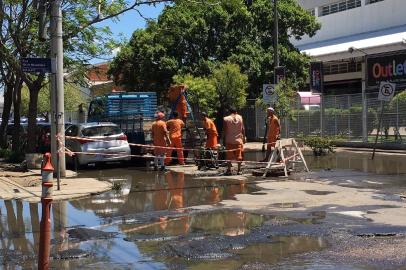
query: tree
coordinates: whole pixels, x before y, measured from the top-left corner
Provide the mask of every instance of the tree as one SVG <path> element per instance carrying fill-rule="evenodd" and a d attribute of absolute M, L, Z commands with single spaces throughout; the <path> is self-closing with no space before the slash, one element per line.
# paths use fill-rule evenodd
<path fill-rule="evenodd" d="M 209 0 L 202 3 L 185 0 L 178 0 L 171 6 L 167 6 L 157 20 L 149 22 L 146 28 L 135 31 L 130 41 L 113 61 L 110 67 L 110 73 L 118 84 L 122 85 L 125 89 L 165 91 L 171 83 L 174 75 L 181 75 L 190 74 L 196 77 L 204 77 L 210 75 L 216 67 L 225 62 L 235 63 L 240 66 L 243 73 L 248 75 L 249 83 L 249 95 L 257 98 L 263 83 L 272 81 L 273 75 L 273 20 L 272 3 L 268 0 L 255 0 L 249 8 L 240 0 Z M 281 65 L 286 66 L 288 76 L 298 82 L 304 83 L 306 78 L 309 58 L 298 51 L 290 42 L 291 38 L 299 39 L 304 35 L 313 36 L 320 26 L 308 12 L 299 6 L 295 0 L 279 0 L 278 10 L 280 17 L 280 51 Z"/>
<path fill-rule="evenodd" d="M 217 109 L 215 105 L 217 100 L 218 95 L 215 87 L 212 80 L 208 78 L 204 77 L 195 77 L 190 74 L 185 75 L 176 75 L 173 80 L 177 84 L 187 84 L 188 88 L 187 92 L 188 100 L 191 104 L 198 107 L 200 111 L 204 111 L 208 113 L 212 117 L 215 113 Z"/>
<path fill-rule="evenodd" d="M 99 27 L 95 24 L 104 20 L 117 17 L 118 15 L 131 9 L 137 9 L 140 5 L 172 2 L 164 0 L 135 0 L 131 1 L 121 0 L 112 1 L 106 0 L 67 0 L 62 2 L 64 33 L 63 39 L 64 43 L 64 65 L 67 70 L 76 70 L 77 78 L 69 77 L 76 82 L 81 82 L 84 78 L 83 73 L 86 65 L 91 59 L 111 54 L 111 49 L 118 46 L 117 41 L 113 39 L 108 27 Z M 12 0 L 1 0 L 0 5 L 2 36 L 0 40 L 0 58 L 4 62 L 17 78 L 22 78 L 30 93 L 28 116 L 28 152 L 34 151 L 36 136 L 36 124 L 38 97 L 40 91 L 47 82 L 44 74 L 26 74 L 22 72 L 19 59 L 23 57 L 47 57 L 50 53 L 50 44 L 39 40 L 38 36 L 39 24 L 37 19 L 40 15 L 38 3 L 49 3 L 49 1 L 29 0 L 16 1 Z M 47 5 L 44 10 L 49 10 Z"/>
<path fill-rule="evenodd" d="M 215 117 L 218 126 L 221 131 L 222 121 L 227 109 L 231 107 L 241 108 L 245 106 L 246 102 L 248 83 L 248 77 L 241 73 L 239 66 L 235 64 L 225 63 L 214 69 L 212 74 L 207 77 L 194 77 L 191 75 L 180 76 L 180 75 L 174 77 L 174 81 L 177 83 L 183 83 L 187 84 L 189 88 L 188 93 L 189 101 L 199 107 L 199 109 L 207 111 L 210 115 Z"/>
<path fill-rule="evenodd" d="M 65 107 L 65 111 L 76 111 L 79 105 L 85 102 L 85 100 L 81 93 L 81 92 L 78 86 L 70 83 L 65 83 L 64 89 L 65 93 L 64 99 Z M 50 104 L 49 99 L 50 101 L 50 85 L 48 81 L 47 84 L 40 90 L 38 98 L 38 114 L 41 114 L 48 118 L 48 115 L 51 111 Z M 27 87 L 23 87 L 21 95 L 21 113 L 24 115 L 28 115 L 28 111 L 29 91 Z"/>

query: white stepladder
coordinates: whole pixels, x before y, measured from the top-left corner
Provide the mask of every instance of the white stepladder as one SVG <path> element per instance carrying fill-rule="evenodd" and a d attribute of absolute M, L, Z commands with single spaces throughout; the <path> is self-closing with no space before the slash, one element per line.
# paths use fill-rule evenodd
<path fill-rule="evenodd" d="M 285 178 L 288 176 L 288 169 L 291 165 L 292 169 L 294 169 L 297 163 L 303 165 L 305 170 L 309 172 L 306 162 L 302 153 L 296 142 L 292 137 L 288 139 L 284 139 L 276 141 L 275 147 L 269 160 L 264 172 L 263 177 L 266 177 L 268 171 L 284 169 Z M 286 158 L 285 154 L 288 154 Z"/>

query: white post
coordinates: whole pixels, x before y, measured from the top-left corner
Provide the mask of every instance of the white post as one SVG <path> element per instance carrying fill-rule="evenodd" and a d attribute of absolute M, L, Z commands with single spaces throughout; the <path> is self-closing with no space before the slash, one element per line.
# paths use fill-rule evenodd
<path fill-rule="evenodd" d="M 364 60 L 362 63 L 361 73 L 362 85 L 362 139 L 364 143 L 367 143 L 368 141 L 368 137 L 367 120 L 367 116 L 368 110 L 367 106 L 366 87 L 366 59 L 364 56 Z"/>

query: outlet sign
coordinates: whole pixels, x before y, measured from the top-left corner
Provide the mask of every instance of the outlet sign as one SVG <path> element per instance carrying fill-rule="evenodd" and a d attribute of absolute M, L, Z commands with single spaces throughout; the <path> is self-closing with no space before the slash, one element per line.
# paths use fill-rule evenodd
<path fill-rule="evenodd" d="M 366 61 L 367 71 L 367 84 L 368 88 L 374 88 L 378 89 L 380 85 L 380 82 L 385 81 L 394 83 L 398 86 L 406 86 L 406 51 L 399 51 L 388 54 L 374 55 L 368 56 Z"/>

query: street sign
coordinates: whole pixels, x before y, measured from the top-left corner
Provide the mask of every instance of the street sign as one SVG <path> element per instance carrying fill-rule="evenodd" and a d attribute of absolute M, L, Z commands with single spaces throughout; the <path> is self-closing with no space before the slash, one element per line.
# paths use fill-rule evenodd
<path fill-rule="evenodd" d="M 22 71 L 28 73 L 51 73 L 52 71 L 52 63 L 51 58 L 21 58 L 21 63 Z"/>
<path fill-rule="evenodd" d="M 393 97 L 395 92 L 396 86 L 396 84 L 388 82 L 380 82 L 378 100 L 382 101 L 386 101 L 389 102 Z"/>
<path fill-rule="evenodd" d="M 274 84 L 263 84 L 263 99 L 264 103 L 269 104 L 269 105 L 272 104 L 276 103 L 278 96 L 277 98 L 277 94 L 275 90 L 276 85 Z"/>

